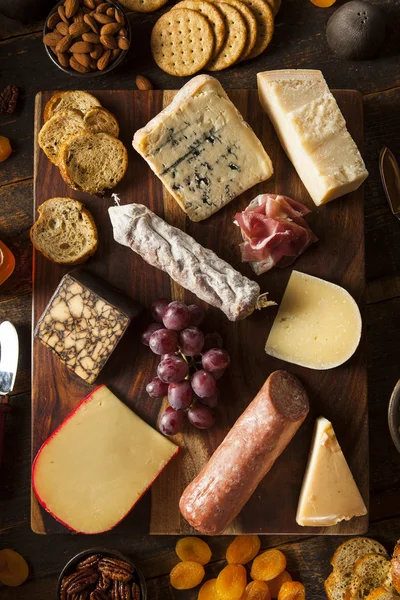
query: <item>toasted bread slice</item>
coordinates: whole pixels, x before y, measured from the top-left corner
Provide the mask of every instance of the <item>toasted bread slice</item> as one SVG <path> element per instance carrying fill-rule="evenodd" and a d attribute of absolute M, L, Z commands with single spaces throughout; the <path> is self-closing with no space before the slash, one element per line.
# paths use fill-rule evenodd
<path fill-rule="evenodd" d="M 91 107 L 101 106 L 100 101 L 91 94 L 79 90 L 71 91 L 56 92 L 47 103 L 44 110 L 44 120 L 45 122 L 51 118 L 56 112 L 72 109 L 78 110 L 84 115 Z"/>
<path fill-rule="evenodd" d="M 379 587 L 374 590 L 367 596 L 366 600 L 396 600 L 398 597 L 384 587 Z"/>
<path fill-rule="evenodd" d="M 396 545 L 394 550 L 393 555 L 391 562 L 391 571 L 393 586 L 397 593 L 400 594 L 400 539 Z"/>
<path fill-rule="evenodd" d="M 104 132 L 117 137 L 119 136 L 119 125 L 117 120 L 111 112 L 102 107 L 95 107 L 90 109 L 85 113 L 84 118 L 85 125 L 91 132 L 96 133 Z"/>
<path fill-rule="evenodd" d="M 86 126 L 83 119 L 82 113 L 76 110 L 68 110 L 58 112 L 45 123 L 41 129 L 38 136 L 38 141 L 39 145 L 51 162 L 58 165 L 58 153 L 61 146 L 70 136 L 86 130 Z"/>
<path fill-rule="evenodd" d="M 97 133 L 83 132 L 69 138 L 60 149 L 59 158 L 59 167 L 64 180 L 72 189 L 83 191 L 93 195 L 102 195 L 108 189 L 114 188 L 122 178 L 127 170 L 128 160 L 127 150 L 120 140 L 106 133 Z"/>
<path fill-rule="evenodd" d="M 391 563 L 386 557 L 376 553 L 371 553 L 365 555 L 356 562 L 354 566 L 354 572 L 351 580 L 346 590 L 345 600 L 364 600 L 376 588 L 383 586 L 390 591 L 393 589 L 391 579 Z"/>
<path fill-rule="evenodd" d="M 95 253 L 98 243 L 98 234 L 94 220 L 90 212 L 78 201 L 70 198 L 56 197 L 45 201 L 38 209 L 39 217 L 30 230 L 30 235 L 33 246 L 47 258 L 53 262 L 61 264 L 72 265 L 82 263 Z"/>
<path fill-rule="evenodd" d="M 341 575 L 339 571 L 334 570 L 328 577 L 324 582 L 324 586 L 326 594 L 329 600 L 344 600 L 345 596 L 346 590 L 351 580 L 352 575 Z"/>

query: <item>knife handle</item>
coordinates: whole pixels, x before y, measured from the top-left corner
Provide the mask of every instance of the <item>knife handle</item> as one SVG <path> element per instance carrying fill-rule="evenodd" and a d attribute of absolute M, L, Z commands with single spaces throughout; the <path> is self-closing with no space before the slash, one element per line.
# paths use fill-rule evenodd
<path fill-rule="evenodd" d="M 4 441 L 5 427 L 6 417 L 8 413 L 12 411 L 12 406 L 8 402 L 8 396 L 0 397 L 0 465 L 1 467 L 3 457 L 4 449 Z"/>

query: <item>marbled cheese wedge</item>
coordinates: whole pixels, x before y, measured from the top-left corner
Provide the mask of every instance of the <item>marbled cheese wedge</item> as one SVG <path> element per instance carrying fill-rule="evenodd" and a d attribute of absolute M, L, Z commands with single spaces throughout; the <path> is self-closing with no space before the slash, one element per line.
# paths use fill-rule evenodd
<path fill-rule="evenodd" d="M 241 193 L 255 185 L 270 178 L 273 172 L 271 160 L 250 126 L 246 123 L 217 80 L 211 76 L 201 75 L 195 77 L 178 92 L 171 104 L 134 135 L 133 146 L 143 157 L 181 207 L 192 221 L 202 221 L 223 207 Z"/>
<path fill-rule="evenodd" d="M 121 521 L 149 488 L 168 463 L 178 452 L 179 448 L 143 421 L 104 386 L 100 386 L 84 399 L 42 446 L 33 464 L 32 479 L 35 493 L 42 506 L 58 520 L 76 532 L 92 534 L 108 531 Z"/>

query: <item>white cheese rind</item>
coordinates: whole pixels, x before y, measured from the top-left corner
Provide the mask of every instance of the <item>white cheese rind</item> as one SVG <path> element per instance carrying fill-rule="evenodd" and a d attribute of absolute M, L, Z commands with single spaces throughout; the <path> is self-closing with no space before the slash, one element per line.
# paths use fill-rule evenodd
<path fill-rule="evenodd" d="M 170 105 L 134 135 L 133 146 L 143 157 L 168 190 L 192 221 L 201 221 L 219 210 L 241 193 L 258 183 L 270 178 L 273 172 L 271 160 L 257 137 L 230 100 L 220 84 L 215 78 L 203 74 L 194 78 L 179 91 Z"/>
<path fill-rule="evenodd" d="M 284 149 L 292 162 L 315 204 L 321 205 L 357 189 L 368 175 L 365 165 L 354 141 L 347 130 L 344 118 L 320 71 L 310 70 L 283 70 L 259 73 L 257 77 L 260 102 L 272 121 Z"/>
<path fill-rule="evenodd" d="M 353 298 L 345 289 L 330 282 L 293 270 L 266 343 L 265 350 L 267 354 L 291 363 L 318 370 L 334 368 L 344 363 L 353 355 L 359 344 L 361 336 L 362 322 L 359 309 Z"/>
<path fill-rule="evenodd" d="M 342 521 L 367 514 L 367 509 L 355 482 L 349 467 L 337 439 L 331 423 L 326 419 L 320 416 L 316 421 L 311 449 L 297 509 L 296 522 L 302 526 L 332 526 Z"/>
<path fill-rule="evenodd" d="M 35 493 L 46 510 L 68 527 L 78 532 L 94 534 L 109 530 L 124 518 L 168 463 L 179 450 L 173 443 L 144 422 L 124 404 L 105 386 L 101 386 L 83 401 L 43 445 L 34 461 L 32 478 Z"/>

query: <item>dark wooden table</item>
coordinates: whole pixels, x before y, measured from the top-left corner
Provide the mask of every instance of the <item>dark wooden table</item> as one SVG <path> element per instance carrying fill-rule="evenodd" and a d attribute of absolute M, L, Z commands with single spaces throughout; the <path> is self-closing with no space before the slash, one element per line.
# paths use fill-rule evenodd
<path fill-rule="evenodd" d="M 195 599 L 196 593 L 172 592 L 168 584 L 168 572 L 176 561 L 173 537 L 136 537 L 122 539 L 112 533 L 90 538 L 82 536 L 37 536 L 30 531 L 30 343 L 31 317 L 31 246 L 29 240 L 29 229 L 32 223 L 33 109 L 35 93 L 43 89 L 67 89 L 77 87 L 89 89 L 135 89 L 135 76 L 140 73 L 150 78 L 156 89 L 179 88 L 185 80 L 168 76 L 155 66 L 149 51 L 149 33 L 157 15 L 131 15 L 134 42 L 127 61 L 110 75 L 86 81 L 74 79 L 58 70 L 47 57 L 42 43 L 41 22 L 23 25 L 0 16 L 0 89 L 13 82 L 20 88 L 21 94 L 16 113 L 8 117 L 0 116 L 0 134 L 10 138 L 14 151 L 10 159 L 0 165 L 0 237 L 14 252 L 17 262 L 15 273 L 0 289 L 0 320 L 9 319 L 17 326 L 21 343 L 21 360 L 12 402 L 14 410 L 8 421 L 6 435 L 7 452 L 0 476 L 0 548 L 13 547 L 25 556 L 31 567 L 30 579 L 20 588 L 0 588 L 0 598 L 18 600 L 42 600 L 53 598 L 58 574 L 65 562 L 78 551 L 94 545 L 114 547 L 137 559 L 148 581 L 150 599 Z M 370 468 L 370 535 L 380 540 L 391 550 L 400 533 L 400 456 L 392 445 L 387 425 L 387 406 L 390 393 L 400 374 L 400 224 L 389 211 L 379 178 L 378 159 L 380 148 L 387 144 L 400 159 L 400 8 L 398 0 L 374 0 L 389 12 L 391 28 L 384 50 L 377 59 L 360 62 L 344 62 L 333 57 L 326 44 L 324 32 L 327 19 L 334 9 L 319 9 L 306 0 L 284 0 L 276 24 L 276 32 L 268 52 L 254 61 L 218 74 L 221 83 L 228 88 L 256 88 L 256 72 L 261 70 L 283 68 L 321 68 L 331 88 L 359 89 L 364 95 L 365 121 L 365 158 L 370 174 L 365 187 L 368 365 L 370 428 Z M 281 545 L 287 554 L 290 570 L 305 583 L 309 598 L 316 600 L 325 598 L 322 583 L 329 571 L 329 557 L 342 539 L 334 537 L 277 538 L 265 536 L 262 547 Z M 213 554 L 211 571 L 217 571 L 228 543 L 226 537 L 211 539 Z"/>

